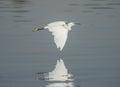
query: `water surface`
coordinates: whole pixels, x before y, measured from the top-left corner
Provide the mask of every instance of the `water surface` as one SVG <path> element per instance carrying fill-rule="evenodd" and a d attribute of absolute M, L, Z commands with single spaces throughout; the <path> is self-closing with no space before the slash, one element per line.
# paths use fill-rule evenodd
<path fill-rule="evenodd" d="M 45 1 L 37 0 L 0 0 L 0 87 L 57 87 L 55 86 L 64 87 L 120 87 L 120 29 L 120 0 L 43 0 Z M 36 26 L 40 26 L 57 20 L 61 20 L 78 22 L 82 24 L 81 26 L 75 26 L 71 32 L 69 32 L 69 36 L 66 44 L 64 48 L 61 56 L 59 58 L 59 52 L 56 48 L 55 44 L 54 44 L 52 35 L 47 31 L 43 31 L 36 33 L 32 32 L 32 28 Z M 56 63 L 56 60 L 60 58 L 62 57 L 69 72 L 74 75 L 74 82 L 60 82 L 62 83 L 54 82 L 50 83 L 42 80 L 35 80 L 34 72 L 38 71 L 43 72 L 47 72 L 51 71 Z"/>

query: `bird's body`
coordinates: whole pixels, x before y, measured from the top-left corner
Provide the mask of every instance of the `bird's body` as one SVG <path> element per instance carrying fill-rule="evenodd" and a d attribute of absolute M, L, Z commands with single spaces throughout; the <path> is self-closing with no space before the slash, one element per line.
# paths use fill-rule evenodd
<path fill-rule="evenodd" d="M 76 25 L 74 24 L 76 23 L 72 22 L 69 23 L 65 21 L 56 21 L 58 22 L 54 22 L 50 23 L 39 29 L 40 28 L 34 28 L 33 30 L 34 32 L 45 29 L 46 30 L 47 28 L 49 32 L 52 32 L 52 34 L 54 37 L 54 41 L 58 49 L 59 48 L 61 52 L 66 42 L 68 34 L 68 31 L 70 31 L 72 26 Z"/>
<path fill-rule="evenodd" d="M 50 23 L 45 26 L 44 27 L 44 28 L 49 30 L 50 29 L 54 28 L 58 29 L 58 27 L 61 27 L 59 29 L 62 29 L 71 30 L 71 27 L 75 25 L 73 22 L 67 23 L 69 22 L 63 21 L 58 21 Z"/>

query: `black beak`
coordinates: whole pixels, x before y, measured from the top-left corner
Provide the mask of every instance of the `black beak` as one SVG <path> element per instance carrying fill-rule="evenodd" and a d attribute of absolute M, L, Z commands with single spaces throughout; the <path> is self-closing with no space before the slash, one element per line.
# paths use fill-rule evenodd
<path fill-rule="evenodd" d="M 74 23 L 77 25 L 82 25 L 79 23 Z"/>

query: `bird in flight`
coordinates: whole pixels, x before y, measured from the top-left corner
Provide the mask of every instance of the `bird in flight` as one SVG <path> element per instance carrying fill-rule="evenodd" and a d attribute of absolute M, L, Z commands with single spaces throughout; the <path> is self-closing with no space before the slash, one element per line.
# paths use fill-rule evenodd
<path fill-rule="evenodd" d="M 82 24 L 73 22 L 59 21 L 55 21 L 57 22 L 53 22 L 46 25 L 40 28 L 36 27 L 31 31 L 36 32 L 40 30 L 49 30 L 47 31 L 52 32 L 52 34 L 54 37 L 54 41 L 57 47 L 61 52 L 66 42 L 68 34 L 68 31 L 70 31 L 72 26 L 76 25 L 80 25 Z"/>

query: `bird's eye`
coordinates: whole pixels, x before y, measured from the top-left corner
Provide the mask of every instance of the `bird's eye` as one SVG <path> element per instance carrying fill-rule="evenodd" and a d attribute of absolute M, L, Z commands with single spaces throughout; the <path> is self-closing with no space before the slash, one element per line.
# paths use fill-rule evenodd
<path fill-rule="evenodd" d="M 65 25 L 68 25 L 69 23 L 70 22 L 65 22 L 64 26 Z"/>

